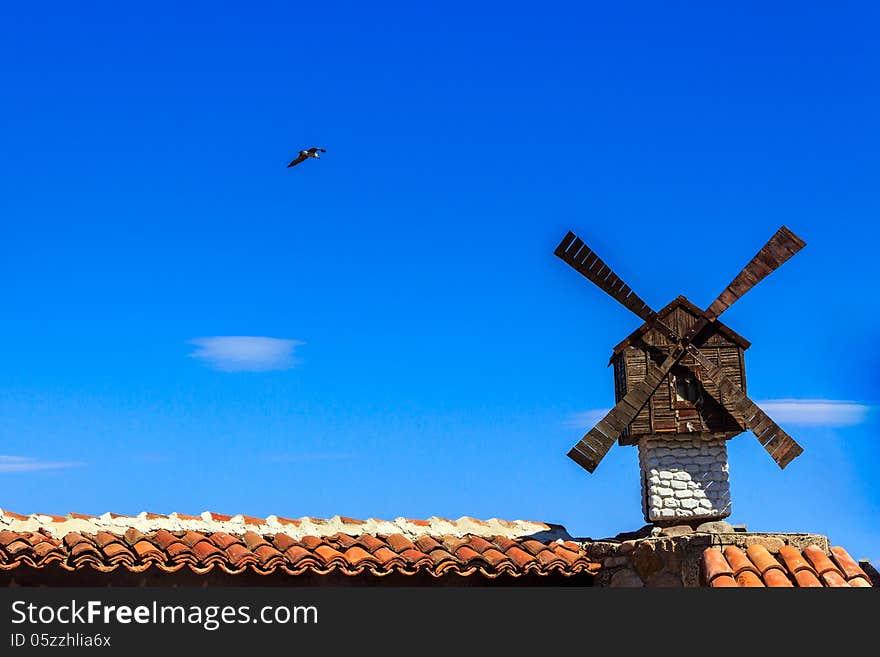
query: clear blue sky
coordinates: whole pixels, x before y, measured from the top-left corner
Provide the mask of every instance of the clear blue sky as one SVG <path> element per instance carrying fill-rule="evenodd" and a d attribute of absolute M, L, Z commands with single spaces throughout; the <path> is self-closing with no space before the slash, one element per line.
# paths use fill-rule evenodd
<path fill-rule="evenodd" d="M 415 6 L 411 3 L 318 6 L 313 3 L 99 5 L 6 5 L 0 12 L 0 290 L 0 508 L 21 512 L 199 512 L 392 518 L 465 515 L 562 522 L 573 535 L 600 537 L 641 527 L 636 450 L 616 446 L 592 476 L 564 456 L 587 428 L 587 417 L 613 402 L 609 350 L 640 321 L 551 255 L 567 229 L 578 231 L 655 309 L 681 293 L 705 307 L 781 224 L 788 224 L 809 246 L 725 313 L 724 321 L 754 343 L 747 355 L 750 396 L 777 404 L 780 420 L 806 452 L 781 472 L 749 433 L 730 442 L 733 520 L 755 530 L 820 532 L 858 556 L 880 560 L 878 444 L 878 181 L 880 177 L 878 11 L 874 3 L 732 3 L 720 9 L 673 3 L 522 4 Z M 285 169 L 298 149 L 313 144 L 328 149 L 324 159 Z M 216 340 L 229 335 L 277 340 Z"/>

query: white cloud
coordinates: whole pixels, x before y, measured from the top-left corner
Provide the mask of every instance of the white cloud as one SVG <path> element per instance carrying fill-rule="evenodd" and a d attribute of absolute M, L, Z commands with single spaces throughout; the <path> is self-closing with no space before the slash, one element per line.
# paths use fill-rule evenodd
<path fill-rule="evenodd" d="M 773 420 L 782 425 L 821 426 L 830 426 L 837 427 L 858 425 L 865 422 L 872 406 L 852 401 L 817 399 L 780 399 L 756 402 Z"/>
<path fill-rule="evenodd" d="M 7 472 L 24 472 L 75 467 L 83 464 L 76 462 L 58 462 L 40 461 L 34 458 L 18 456 L 0 455 L 0 473 Z"/>
<path fill-rule="evenodd" d="M 193 339 L 189 342 L 197 347 L 189 356 L 201 360 L 214 369 L 227 372 L 248 371 L 265 371 L 290 369 L 295 366 L 294 351 L 296 347 L 305 343 L 296 340 L 256 336 L 212 336 Z"/>
<path fill-rule="evenodd" d="M 574 426 L 583 428 L 585 431 L 592 427 L 608 413 L 610 409 L 593 409 L 572 414 L 564 423 L 567 426 Z"/>
<path fill-rule="evenodd" d="M 873 407 L 867 404 L 851 401 L 819 399 L 779 399 L 756 402 L 762 410 L 780 425 L 841 427 L 858 425 L 864 423 Z M 586 430 L 593 427 L 611 409 L 594 409 L 572 414 L 565 424 L 569 426 L 582 427 Z"/>

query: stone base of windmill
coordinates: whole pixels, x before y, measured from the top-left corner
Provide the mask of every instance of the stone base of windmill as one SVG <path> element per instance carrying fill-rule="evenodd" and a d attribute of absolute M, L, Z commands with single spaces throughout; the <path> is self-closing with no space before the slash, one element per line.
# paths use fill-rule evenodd
<path fill-rule="evenodd" d="M 640 467 L 642 475 L 642 503 L 644 516 L 647 521 L 656 525 L 691 524 L 726 518 L 731 512 L 726 439 L 704 434 L 668 434 L 643 436 L 638 443 Z"/>

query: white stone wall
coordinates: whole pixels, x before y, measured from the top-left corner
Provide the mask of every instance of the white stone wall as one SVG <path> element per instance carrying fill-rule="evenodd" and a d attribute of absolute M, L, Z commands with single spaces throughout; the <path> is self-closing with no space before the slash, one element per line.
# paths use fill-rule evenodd
<path fill-rule="evenodd" d="M 646 436 L 640 439 L 638 446 L 642 481 L 642 500 L 645 519 L 653 523 L 669 523 L 726 518 L 731 512 L 726 441 L 720 438 L 705 437 L 698 434 L 678 435 Z"/>

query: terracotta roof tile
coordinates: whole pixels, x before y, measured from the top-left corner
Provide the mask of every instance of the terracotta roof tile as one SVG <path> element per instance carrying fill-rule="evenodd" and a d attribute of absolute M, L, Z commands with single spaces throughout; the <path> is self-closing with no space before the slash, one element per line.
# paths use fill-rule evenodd
<path fill-rule="evenodd" d="M 457 562 L 456 558 L 451 554 L 442 548 L 438 548 L 429 552 L 428 556 L 435 565 L 438 566 L 445 562 Z"/>
<path fill-rule="evenodd" d="M 321 562 L 314 556 L 313 552 L 299 545 L 294 545 L 284 551 L 283 553 L 288 560 L 290 566 L 300 566 L 303 561 L 316 564 Z"/>
<path fill-rule="evenodd" d="M 810 545 L 804 548 L 803 553 L 818 574 L 822 575 L 830 571 L 834 571 L 842 580 L 842 573 L 826 554 L 817 545 Z"/>
<path fill-rule="evenodd" d="M 742 587 L 796 587 L 807 588 L 834 587 L 870 587 L 871 583 L 862 570 L 842 548 L 836 547 L 831 548 L 831 558 L 818 545 L 810 545 L 800 550 L 790 545 L 782 546 L 774 557 L 763 545 L 753 544 L 746 551 L 734 546 L 727 546 L 722 553 L 718 548 L 706 548 L 703 553 L 702 570 L 706 582 L 713 587 L 736 585 Z"/>
<path fill-rule="evenodd" d="M 553 547 L 554 553 L 571 565 L 583 558 L 583 554 L 564 547 L 556 543 Z"/>
<path fill-rule="evenodd" d="M 224 552 L 219 548 L 213 544 L 204 537 L 190 547 L 200 563 L 206 563 L 213 558 L 216 560 L 220 560 L 225 559 Z"/>
<path fill-rule="evenodd" d="M 70 550 L 71 555 L 75 557 L 85 554 L 92 554 L 100 556 L 98 548 L 88 541 L 84 540 L 78 542 L 71 547 Z"/>
<path fill-rule="evenodd" d="M 465 545 L 461 545 L 455 552 L 456 557 L 464 563 L 466 564 L 470 564 L 475 561 L 479 562 L 484 561 L 479 553 Z"/>
<path fill-rule="evenodd" d="M 735 579 L 730 575 L 726 574 L 722 574 L 717 576 L 712 580 L 711 585 L 714 588 L 718 588 L 737 587 L 738 585 Z"/>
<path fill-rule="evenodd" d="M 345 559 L 347 563 L 357 567 L 365 559 L 374 563 L 378 563 L 377 559 L 364 549 L 357 545 L 354 545 L 347 550 L 344 554 Z"/>
<path fill-rule="evenodd" d="M 162 560 L 164 560 L 164 556 L 161 550 L 156 545 L 145 539 L 143 539 L 134 544 L 132 548 L 140 559 L 146 559 L 149 557 L 157 557 Z"/>
<path fill-rule="evenodd" d="M 792 587 L 794 586 L 792 582 L 780 568 L 771 568 L 763 573 L 763 580 L 767 586 L 775 588 Z"/>
<path fill-rule="evenodd" d="M 319 547 L 325 544 L 323 540 L 316 536 L 308 535 L 303 537 L 300 541 L 303 546 L 307 549 L 313 551 Z"/>
<path fill-rule="evenodd" d="M 811 569 L 803 568 L 793 574 L 798 586 L 802 588 L 817 587 L 822 587 L 822 584 Z"/>
<path fill-rule="evenodd" d="M 790 573 L 795 574 L 804 568 L 812 571 L 812 567 L 808 563 L 799 550 L 789 545 L 784 545 L 779 550 L 779 555 L 782 559 L 787 569 Z"/>
<path fill-rule="evenodd" d="M 321 558 L 324 563 L 328 565 L 334 562 L 345 564 L 346 560 L 344 555 L 335 549 L 326 544 L 322 544 L 314 549 L 314 552 Z"/>
<path fill-rule="evenodd" d="M 338 571 L 351 576 L 366 572 L 381 575 L 395 572 L 408 575 L 424 572 L 438 577 L 450 573 L 491 577 L 558 572 L 567 575 L 596 572 L 601 566 L 589 559 L 580 543 L 536 540 L 529 535 L 553 529 L 546 524 L 463 518 L 456 521 L 436 517 L 429 520 L 363 521 L 345 517 L 288 519 L 271 516 L 267 519 L 207 512 L 197 516 L 175 513 L 168 516 L 144 513 L 132 518 L 109 513 L 99 517 L 81 514 L 25 516 L 0 511 L 0 569 L 7 570 L 24 565 L 40 568 L 59 562 L 65 570 L 92 569 L 107 573 L 120 568 L 139 573 L 151 568 L 171 573 L 186 568 L 196 573 L 206 573 L 217 567 L 230 574 L 252 571 L 263 574 L 278 571 L 293 575 L 309 572 L 320 574 Z"/>
<path fill-rule="evenodd" d="M 89 568 L 106 573 L 121 567 L 139 573 L 151 567 L 171 573 L 186 567 L 199 574 L 217 567 L 230 574 L 252 571 L 263 574 L 278 571 L 293 575 L 338 571 L 347 575 L 369 572 L 380 575 L 396 572 L 409 575 L 422 572 L 437 576 L 452 573 L 491 577 L 558 572 L 567 575 L 596 572 L 601 566 L 588 558 L 583 545 L 571 540 L 537 540 L 536 535 L 554 536 L 558 526 L 497 520 L 481 521 L 464 517 L 457 521 L 436 517 L 427 520 L 363 521 L 345 517 L 288 519 L 274 516 L 266 518 L 205 512 L 200 517 L 176 513 L 169 516 L 144 513 L 132 518 L 109 513 L 98 517 L 72 513 L 65 516 L 23 515 L 0 511 L 0 569 L 9 570 L 24 564 L 38 569 L 57 562 L 66 570 Z M 704 579 L 711 587 L 819 587 L 871 587 L 870 579 L 846 551 L 834 546 L 828 555 L 815 544 L 800 550 L 788 545 L 772 553 L 756 543 L 745 550 L 731 546 L 704 550 L 701 561 Z"/>
<path fill-rule="evenodd" d="M 464 538 L 460 538 L 455 536 L 449 535 L 443 535 L 442 538 L 442 544 L 448 551 L 453 552 L 457 550 L 462 546 L 467 544 L 468 541 Z"/>
<path fill-rule="evenodd" d="M 494 548 L 493 544 L 481 537 L 477 536 L 468 536 L 468 547 L 469 547 L 479 553 L 484 553 L 487 549 Z"/>
<path fill-rule="evenodd" d="M 159 530 L 149 539 L 158 546 L 162 550 L 167 550 L 170 545 L 181 541 L 167 530 Z"/>
<path fill-rule="evenodd" d="M 180 538 L 181 541 L 188 546 L 191 547 L 195 546 L 197 543 L 205 541 L 205 536 L 198 532 L 190 531 L 186 531 Z"/>
<path fill-rule="evenodd" d="M 872 587 L 870 581 L 865 578 L 861 577 L 857 577 L 850 579 L 848 583 L 850 587 Z"/>
<path fill-rule="evenodd" d="M 353 536 L 339 532 L 325 539 L 339 549 L 346 549 L 353 546 L 357 543 L 357 539 Z"/>
<path fill-rule="evenodd" d="M 222 549 L 226 549 L 235 544 L 241 544 L 242 541 L 241 537 L 231 535 L 225 532 L 215 532 L 210 535 L 210 540 L 216 545 Z"/>
<path fill-rule="evenodd" d="M 14 532 L 7 530 L 2 530 L 0 533 L 0 547 L 4 547 L 8 545 L 14 541 L 21 539 L 21 532 Z"/>
<path fill-rule="evenodd" d="M 506 552 L 514 547 L 518 547 L 518 543 L 510 538 L 499 536 L 500 537 L 495 537 L 492 541 L 502 552 Z"/>
<path fill-rule="evenodd" d="M 747 555 L 739 548 L 735 546 L 727 546 L 723 551 L 724 556 L 736 576 L 745 571 L 750 571 L 757 576 L 761 574 L 753 563 L 749 559 Z"/>
<path fill-rule="evenodd" d="M 531 539 L 520 542 L 522 547 L 532 554 L 536 556 L 542 551 L 546 549 L 546 545 L 538 541 Z"/>
<path fill-rule="evenodd" d="M 821 578 L 826 587 L 849 587 L 848 583 L 836 569 L 834 570 L 829 570 L 821 574 Z"/>
<path fill-rule="evenodd" d="M 253 551 L 259 560 L 259 563 L 265 568 L 280 565 L 285 561 L 284 555 L 279 551 L 270 545 L 264 543 L 255 548 Z"/>
<path fill-rule="evenodd" d="M 77 532 L 70 532 L 64 536 L 63 541 L 66 546 L 71 549 L 77 545 L 83 543 L 89 544 L 89 541 L 87 539 Z"/>
<path fill-rule="evenodd" d="M 176 541 L 169 544 L 165 550 L 166 552 L 172 560 L 181 561 L 196 561 L 195 557 L 190 548 L 180 541 Z"/>
<path fill-rule="evenodd" d="M 709 584 L 714 586 L 713 581 L 718 577 L 724 575 L 732 577 L 734 572 L 724 557 L 720 549 L 716 548 L 707 548 L 703 553 L 702 564 L 704 573 L 706 580 Z"/>
<path fill-rule="evenodd" d="M 248 531 L 243 534 L 244 542 L 248 549 L 254 551 L 257 547 L 269 545 L 267 541 L 261 536 L 252 531 Z"/>
<path fill-rule="evenodd" d="M 735 580 L 738 586 L 743 587 L 756 588 L 765 586 L 763 582 L 757 574 L 752 570 L 743 570 L 735 576 Z"/>
<path fill-rule="evenodd" d="M 125 540 L 130 546 L 134 546 L 136 544 L 140 541 L 144 540 L 144 534 L 138 530 L 134 528 L 129 528 L 125 530 L 123 535 Z"/>
<path fill-rule="evenodd" d="M 431 563 L 432 561 L 425 553 L 415 549 L 407 549 L 400 553 L 400 556 L 411 566 L 415 566 L 426 563 Z"/>
<path fill-rule="evenodd" d="M 491 566 L 496 567 L 504 563 L 510 563 L 510 559 L 504 554 L 492 547 L 482 552 L 481 557 L 488 562 Z"/>
<path fill-rule="evenodd" d="M 99 531 L 95 536 L 94 540 L 97 545 L 103 549 L 111 543 L 115 543 L 120 541 L 120 536 L 110 533 L 106 531 Z"/>
<path fill-rule="evenodd" d="M 46 540 L 38 543 L 33 546 L 33 550 L 39 559 L 45 559 L 51 553 L 62 555 L 64 554 L 63 549 L 57 541 Z"/>
<path fill-rule="evenodd" d="M 509 558 L 513 560 L 519 568 L 525 569 L 529 565 L 535 563 L 535 557 L 516 546 L 513 546 L 505 551 Z"/>
<path fill-rule="evenodd" d="M 424 535 L 417 538 L 415 542 L 416 546 L 422 551 L 426 553 L 426 554 L 433 550 L 440 548 L 441 544 L 431 536 Z"/>
<path fill-rule="evenodd" d="M 361 534 L 357 539 L 357 543 L 361 545 L 365 549 L 370 552 L 374 552 L 380 548 L 387 546 L 386 542 L 373 535 L 365 534 Z"/>
<path fill-rule="evenodd" d="M 274 535 L 272 538 L 273 543 L 279 551 L 284 552 L 293 546 L 297 546 L 297 541 L 286 534 L 280 533 Z"/>
<path fill-rule="evenodd" d="M 412 549 L 415 549 L 415 545 L 409 539 L 398 533 L 396 533 L 388 536 L 386 540 L 393 550 L 399 553 Z"/>
<path fill-rule="evenodd" d="M 239 543 L 233 543 L 226 548 L 226 553 L 229 557 L 230 563 L 234 566 L 239 566 L 245 563 L 258 563 L 259 561 L 258 557 L 244 546 Z"/>
<path fill-rule="evenodd" d="M 869 579 L 862 568 L 858 564 L 842 547 L 832 547 L 830 550 L 833 558 L 841 570 L 844 576 L 851 582 L 855 578 L 862 578 L 867 581 Z"/>
<path fill-rule="evenodd" d="M 8 543 L 4 549 L 9 555 L 13 556 L 23 551 L 31 549 L 31 544 L 23 537 L 21 537 Z"/>
<path fill-rule="evenodd" d="M 558 566 L 565 563 L 552 549 L 544 549 L 539 551 L 536 555 L 537 560 L 546 567 L 554 566 Z"/>
<path fill-rule="evenodd" d="M 383 568 L 388 568 L 392 563 L 401 565 L 405 564 L 405 560 L 399 555 L 388 547 L 383 546 L 375 550 L 372 555 Z"/>
<path fill-rule="evenodd" d="M 769 552 L 763 545 L 757 544 L 753 544 L 747 548 L 747 555 L 762 575 L 771 568 L 782 569 L 781 565 Z"/>
<path fill-rule="evenodd" d="M 117 541 L 106 545 L 103 549 L 104 554 L 108 557 L 109 561 L 114 562 L 123 560 L 133 564 L 136 560 L 136 555 L 121 543 Z"/>

